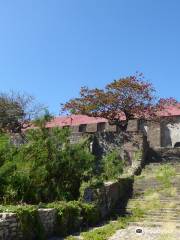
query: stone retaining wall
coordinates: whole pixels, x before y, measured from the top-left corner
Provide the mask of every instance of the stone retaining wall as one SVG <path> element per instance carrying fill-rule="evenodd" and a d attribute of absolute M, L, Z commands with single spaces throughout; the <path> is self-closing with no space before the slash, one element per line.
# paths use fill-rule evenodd
<path fill-rule="evenodd" d="M 2 240 L 21 239 L 22 237 L 22 233 L 20 229 L 20 224 L 15 213 L 1 213 L 0 216 L 0 239 Z"/>
<path fill-rule="evenodd" d="M 20 230 L 20 224 L 17 218 L 15 213 L 1 213 L 0 216 L 0 239 L 3 240 L 9 239 L 10 240 L 16 239 L 20 239 L 22 238 L 22 234 Z"/>
<path fill-rule="evenodd" d="M 1 213 L 0 216 L 0 240 L 5 240 L 24 239 L 23 234 L 20 226 L 20 222 L 16 214 L 17 213 Z M 38 212 L 42 226 L 44 227 L 44 229 L 46 236 L 51 236 L 54 232 L 56 224 L 56 210 L 54 209 L 39 209 Z"/>
<path fill-rule="evenodd" d="M 55 227 L 57 218 L 56 220 L 57 215 L 56 214 L 56 210 L 54 209 L 39 209 L 38 212 L 41 222 L 44 228 L 45 232 L 47 236 L 51 236 L 54 232 Z"/>
<path fill-rule="evenodd" d="M 125 176 L 120 178 L 116 181 L 110 182 L 105 182 L 102 187 L 97 188 L 89 187 L 84 190 L 83 200 L 89 203 L 93 203 L 98 206 L 99 211 L 100 209 L 101 218 L 103 219 L 112 213 L 118 205 L 118 208 L 124 209 L 125 204 L 128 198 L 131 196 L 133 183 L 133 178 L 129 176 Z"/>
<path fill-rule="evenodd" d="M 85 202 L 92 203 L 96 204 L 100 210 L 101 214 L 103 218 L 109 215 L 117 206 L 122 209 L 126 206 L 126 202 L 132 194 L 133 186 L 134 176 L 140 173 L 143 165 L 145 164 L 146 156 L 148 152 L 148 145 L 146 137 L 140 133 L 131 133 L 131 135 L 128 135 L 124 142 L 122 150 L 126 151 L 129 155 L 128 156 L 130 159 L 130 165 L 125 174 L 119 177 L 116 181 L 106 182 L 101 186 L 97 188 L 89 186 L 84 191 L 83 198 Z"/>

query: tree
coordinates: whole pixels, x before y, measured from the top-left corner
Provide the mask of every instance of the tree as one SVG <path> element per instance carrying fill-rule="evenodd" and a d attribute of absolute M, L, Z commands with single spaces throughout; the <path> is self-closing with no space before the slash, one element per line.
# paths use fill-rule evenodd
<path fill-rule="evenodd" d="M 95 163 L 93 155 L 89 152 L 88 145 L 86 141 L 75 144 L 70 144 L 69 137 L 70 132 L 69 129 L 53 128 L 50 129 L 46 128 L 46 123 L 52 117 L 47 114 L 40 119 L 35 121 L 34 124 L 38 128 L 28 129 L 26 135 L 27 139 L 27 143 L 20 145 L 18 148 L 8 141 L 8 137 L 4 134 L 0 134 L 0 146 L 0 202 L 12 203 L 17 202 L 35 203 L 44 202 L 50 202 L 58 200 L 73 200 L 79 198 L 79 190 L 81 183 L 85 180 L 89 180 L 92 176 L 92 169 Z"/>
<path fill-rule="evenodd" d="M 152 84 L 144 80 L 143 74 L 138 74 L 136 75 L 127 77 L 116 80 L 106 85 L 104 89 L 90 89 L 87 87 L 82 87 L 80 90 L 80 96 L 76 98 L 70 100 L 64 104 L 62 104 L 62 111 L 77 114 L 85 114 L 90 116 L 107 118 L 111 123 L 116 124 L 122 128 L 126 128 L 128 120 L 136 118 L 155 118 L 158 111 L 162 110 L 165 104 L 173 104 L 177 101 L 173 99 L 162 99 L 158 101 L 158 99 L 155 94 L 156 92 Z M 125 121 L 121 121 L 123 116 Z"/>
<path fill-rule="evenodd" d="M 32 96 L 27 94 L 23 94 L 12 92 L 10 93 L 0 93 L 0 129 L 4 131 L 12 133 L 21 132 L 22 129 L 28 126 L 29 121 L 38 115 L 43 109 L 43 107 L 36 103 L 35 102 L 35 98 Z"/>

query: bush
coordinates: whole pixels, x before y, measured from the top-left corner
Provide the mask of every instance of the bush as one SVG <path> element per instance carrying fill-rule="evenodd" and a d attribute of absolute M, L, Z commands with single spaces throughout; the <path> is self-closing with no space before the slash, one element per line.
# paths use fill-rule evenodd
<path fill-rule="evenodd" d="M 83 219 L 83 225 L 86 227 L 92 226 L 96 224 L 100 221 L 101 215 L 99 210 L 95 205 L 91 204 L 84 203 L 80 203 L 81 208 L 81 212 Z"/>
<path fill-rule="evenodd" d="M 61 236 L 64 236 L 80 230 L 81 227 L 86 227 L 94 225 L 100 220 L 100 213 L 96 206 L 92 204 L 88 204 L 77 201 L 71 201 L 69 202 L 54 202 L 47 205 L 47 207 L 51 208 L 55 208 L 57 211 L 57 218 L 58 222 L 56 228 L 56 233 Z"/>
<path fill-rule="evenodd" d="M 102 174 L 103 179 L 108 180 L 116 179 L 118 177 L 123 173 L 123 162 L 121 158 L 118 150 L 114 150 L 108 154 L 103 158 L 102 163 L 103 167 Z"/>
<path fill-rule="evenodd" d="M 59 235 L 64 236 L 71 233 L 79 230 L 82 223 L 81 210 L 80 205 L 79 207 L 79 202 L 75 201 L 71 201 L 73 202 L 57 202 L 48 204 L 47 207 L 51 208 L 55 208 L 57 211 L 57 221 L 58 221 L 56 229 L 56 233 Z"/>
<path fill-rule="evenodd" d="M 71 145 L 69 141 L 69 136 L 70 132 L 66 129 L 54 128 L 50 130 L 46 128 L 42 118 L 38 123 L 39 128 L 29 130 L 26 135 L 27 143 L 20 146 L 16 147 L 9 143 L 8 138 L 4 136 L 0 136 L 7 141 L 0 141 L 0 167 L 0 198 L 1 202 L 10 203 L 23 202 L 30 203 L 49 202 L 61 200 L 71 200 L 78 199 L 79 195 L 79 189 L 82 182 L 92 177 L 92 170 L 94 162 L 94 158 L 89 151 L 86 142 L 84 142 L 77 144 Z"/>

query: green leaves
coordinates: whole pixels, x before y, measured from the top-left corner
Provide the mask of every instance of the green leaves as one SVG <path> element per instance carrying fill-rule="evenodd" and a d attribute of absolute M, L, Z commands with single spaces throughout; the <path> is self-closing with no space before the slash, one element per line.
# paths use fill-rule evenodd
<path fill-rule="evenodd" d="M 46 126 L 46 122 L 50 118 L 41 118 L 40 122 L 44 124 L 39 124 L 38 128 L 32 129 L 29 130 L 26 135 L 27 143 L 20 146 L 16 147 L 9 143 L 8 137 L 4 135 L 0 136 L 0 156 L 0 200 L 7 203 L 24 202 L 29 203 L 50 202 L 56 200 L 68 200 L 77 199 L 79 196 L 79 190 L 82 180 L 92 177 L 92 169 L 94 161 L 94 157 L 89 152 L 86 141 L 77 144 L 71 145 L 69 139 L 70 131 L 67 129 L 53 128 L 49 130 Z"/>
<path fill-rule="evenodd" d="M 120 154 L 118 150 L 113 150 L 113 151 L 106 155 L 103 160 L 103 171 L 102 175 L 105 180 L 110 180 L 115 179 L 120 176 L 123 172 L 123 162 L 120 156 Z"/>

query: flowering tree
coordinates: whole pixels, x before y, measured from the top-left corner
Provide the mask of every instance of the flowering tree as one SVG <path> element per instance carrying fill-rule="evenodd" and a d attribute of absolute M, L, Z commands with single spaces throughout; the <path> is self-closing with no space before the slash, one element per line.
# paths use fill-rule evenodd
<path fill-rule="evenodd" d="M 162 99 L 158 100 L 156 96 L 156 92 L 152 84 L 144 80 L 142 73 L 137 75 L 131 76 L 116 80 L 106 85 L 104 89 L 90 89 L 87 87 L 82 87 L 80 90 L 80 96 L 76 98 L 70 100 L 64 104 L 62 104 L 62 111 L 65 111 L 76 114 L 83 114 L 96 117 L 103 117 L 108 119 L 112 123 L 114 123 L 122 127 L 126 128 L 128 120 L 136 118 L 154 118 L 157 116 L 157 112 L 162 110 L 165 105 L 168 104 L 177 103 L 173 98 L 167 99 Z M 121 120 L 124 119 L 124 121 Z"/>

